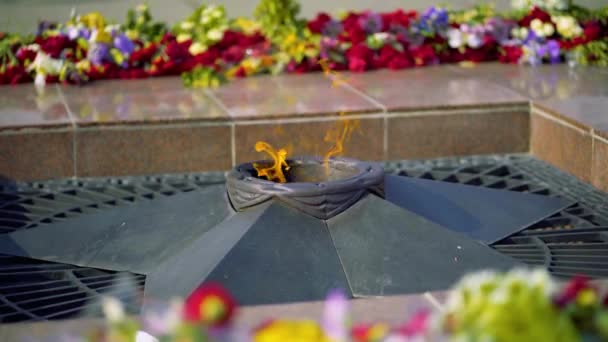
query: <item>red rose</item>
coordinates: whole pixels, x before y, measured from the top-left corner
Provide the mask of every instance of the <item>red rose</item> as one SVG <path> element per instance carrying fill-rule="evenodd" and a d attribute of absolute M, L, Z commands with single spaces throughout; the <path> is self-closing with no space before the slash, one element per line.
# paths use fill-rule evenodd
<path fill-rule="evenodd" d="M 432 46 L 428 44 L 425 44 L 411 50 L 411 54 L 414 60 L 415 66 L 422 66 L 434 64 L 438 63 L 438 58 Z"/>
<path fill-rule="evenodd" d="M 316 18 L 315 18 L 307 23 L 307 26 L 310 31 L 317 34 L 321 34 L 323 30 L 329 21 L 330 22 L 332 20 L 331 16 L 324 12 L 322 12 L 317 14 Z"/>
<path fill-rule="evenodd" d="M 342 33 L 339 40 L 344 41 L 348 41 L 354 44 L 358 44 L 366 40 L 367 35 L 359 23 L 361 15 L 357 13 L 351 12 L 347 16 L 342 22 L 344 29 L 343 35 Z"/>
<path fill-rule="evenodd" d="M 156 53 L 158 48 L 156 44 L 150 44 L 149 46 L 140 48 L 134 51 L 129 57 L 129 63 L 132 65 L 141 65 L 145 63 L 149 63 L 153 57 Z"/>
<path fill-rule="evenodd" d="M 565 286 L 560 294 L 556 297 L 554 301 L 556 305 L 562 307 L 566 305 L 575 300 L 579 292 L 583 290 L 588 288 L 592 288 L 589 277 L 581 275 L 577 275 L 569 281 Z"/>
<path fill-rule="evenodd" d="M 532 11 L 527 15 L 519 21 L 519 25 L 523 27 L 529 27 L 532 20 L 537 19 L 538 19 L 544 23 L 547 22 L 551 22 L 551 15 L 548 13 L 537 7 L 534 7 Z"/>
<path fill-rule="evenodd" d="M 245 56 L 245 52 L 244 49 L 239 46 L 235 45 L 236 46 L 232 46 L 226 50 L 222 53 L 222 58 L 225 62 L 230 63 L 237 63 L 241 61 Z"/>
<path fill-rule="evenodd" d="M 21 64 L 23 64 L 27 61 L 31 62 L 36 58 L 37 52 L 32 50 L 25 47 L 20 47 L 17 51 L 16 55 L 15 55 Z"/>
<path fill-rule="evenodd" d="M 242 66 L 240 66 L 235 73 L 234 76 L 238 78 L 242 78 L 247 76 L 247 73 L 244 67 Z"/>
<path fill-rule="evenodd" d="M 388 68 L 394 70 L 398 70 L 408 68 L 413 66 L 413 63 L 407 54 L 402 53 L 393 57 L 389 63 L 388 64 Z"/>
<path fill-rule="evenodd" d="M 417 18 L 417 12 L 415 11 L 404 12 L 401 8 L 397 10 L 392 12 L 385 13 L 381 13 L 383 24 L 383 31 L 386 31 L 394 27 L 399 26 L 406 28 L 410 26 L 411 21 Z"/>
<path fill-rule="evenodd" d="M 228 324 L 233 315 L 235 310 L 236 304 L 234 300 L 231 296 L 221 285 L 213 283 L 206 283 L 192 292 L 185 302 L 184 307 L 184 320 L 191 322 L 208 324 L 214 326 L 220 326 Z"/>
<path fill-rule="evenodd" d="M 393 58 L 399 53 L 395 48 L 390 45 L 386 44 L 380 50 L 377 56 L 375 56 L 372 62 L 374 68 L 383 68 L 388 67 L 388 65 Z"/>
<path fill-rule="evenodd" d="M 520 46 L 504 46 L 501 53 L 499 57 L 499 61 L 503 63 L 509 63 L 514 64 L 518 63 L 523 53 L 522 47 Z"/>
<path fill-rule="evenodd" d="M 0 74 L 0 84 L 16 84 L 23 83 L 31 81 L 31 78 L 25 69 L 22 65 L 8 65 L 3 74 Z"/>
<path fill-rule="evenodd" d="M 53 58 L 60 58 L 61 53 L 64 49 L 73 47 L 76 45 L 65 36 L 52 36 L 45 38 L 39 38 L 41 37 L 36 38 L 36 42 L 40 45 L 41 50 L 48 54 Z"/>
<path fill-rule="evenodd" d="M 164 34 L 160 42 L 161 44 L 165 45 L 168 43 L 176 40 L 176 38 L 172 33 L 168 32 Z"/>
<path fill-rule="evenodd" d="M 215 47 L 211 47 L 204 52 L 194 56 L 197 65 L 208 66 L 216 65 L 215 64 L 217 60 L 221 55 L 220 50 Z"/>
<path fill-rule="evenodd" d="M 601 28 L 600 24 L 596 21 L 590 21 L 592 22 L 585 23 L 583 26 L 584 32 L 584 36 L 587 42 L 593 41 L 599 39 L 601 35 Z"/>
<path fill-rule="evenodd" d="M 189 58 L 190 54 L 188 50 L 191 44 L 191 40 L 188 40 L 181 43 L 176 42 L 178 41 L 173 41 L 167 44 L 165 51 L 166 56 L 171 60 L 175 62 L 179 62 Z"/>
<path fill-rule="evenodd" d="M 354 71 L 360 72 L 369 69 L 373 55 L 373 51 L 368 47 L 364 43 L 354 45 L 347 50 L 346 53 L 347 61 L 348 59 L 349 70 Z"/>

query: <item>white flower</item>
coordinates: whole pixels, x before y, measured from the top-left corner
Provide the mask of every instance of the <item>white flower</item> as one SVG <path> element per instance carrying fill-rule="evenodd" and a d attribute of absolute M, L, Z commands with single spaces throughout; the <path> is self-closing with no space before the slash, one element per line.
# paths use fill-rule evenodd
<path fill-rule="evenodd" d="M 582 28 L 578 24 L 575 18 L 571 16 L 556 16 L 551 18 L 555 24 L 557 32 L 565 38 L 567 39 L 576 37 L 582 34 L 583 32 Z"/>
<path fill-rule="evenodd" d="M 452 28 L 448 30 L 447 35 L 448 39 L 448 43 L 450 47 L 456 49 L 461 47 L 464 43 L 463 33 L 458 29 L 454 28 Z"/>
<path fill-rule="evenodd" d="M 207 33 L 207 37 L 211 40 L 214 41 L 218 41 L 222 39 L 223 35 L 223 30 L 217 29 L 212 29 Z"/>
<path fill-rule="evenodd" d="M 543 26 L 542 31 L 545 37 L 549 37 L 553 35 L 555 32 L 554 26 L 550 23 L 545 23 Z"/>
<path fill-rule="evenodd" d="M 153 336 L 143 331 L 139 331 L 136 333 L 136 337 L 135 342 L 158 342 L 158 339 L 157 339 Z"/>
<path fill-rule="evenodd" d="M 190 21 L 185 21 L 180 24 L 180 28 L 184 30 L 190 30 L 194 27 L 194 23 Z"/>
<path fill-rule="evenodd" d="M 30 71 L 34 70 L 38 73 L 50 74 L 53 75 L 58 74 L 63 66 L 63 60 L 51 58 L 49 55 L 39 50 L 36 57 L 32 63 L 28 66 L 28 70 Z"/>
<path fill-rule="evenodd" d="M 46 82 L 46 76 L 44 73 L 40 72 L 39 71 L 36 75 L 34 83 L 37 88 L 41 87 L 40 88 L 45 86 Z"/>
<path fill-rule="evenodd" d="M 481 47 L 483 43 L 483 40 L 481 35 L 472 33 L 474 34 L 468 34 L 467 37 L 467 45 L 470 47 L 475 49 Z"/>
<path fill-rule="evenodd" d="M 194 42 L 189 48 L 189 53 L 194 56 L 204 52 L 207 48 L 206 46 L 199 42 Z"/>
<path fill-rule="evenodd" d="M 124 319 L 125 315 L 123 306 L 121 302 L 115 298 L 111 297 L 104 297 L 102 300 L 102 309 L 105 316 L 110 322 L 119 322 Z"/>

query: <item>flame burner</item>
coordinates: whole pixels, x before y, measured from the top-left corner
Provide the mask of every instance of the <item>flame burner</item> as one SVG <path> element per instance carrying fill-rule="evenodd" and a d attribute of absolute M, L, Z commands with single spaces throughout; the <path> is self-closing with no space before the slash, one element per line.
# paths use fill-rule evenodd
<path fill-rule="evenodd" d="M 331 159 L 326 166 L 322 160 L 313 158 L 288 159 L 289 169 L 286 173 L 287 183 L 278 183 L 258 178 L 252 162 L 237 166 L 228 174 L 226 184 L 227 190 L 232 206 L 238 211 L 242 211 L 275 198 L 291 207 L 320 219 L 328 219 L 341 213 L 370 192 L 384 198 L 384 170 L 380 165 L 351 159 Z M 270 162 L 262 160 L 261 164 Z"/>
<path fill-rule="evenodd" d="M 144 293 L 148 298 L 161 299 L 188 295 L 203 282 L 213 281 L 222 283 L 242 305 L 279 303 L 322 299 L 331 288 L 343 288 L 353 297 L 384 296 L 446 289 L 467 272 L 490 268 L 504 270 L 518 265 L 517 261 L 494 250 L 488 246 L 572 205 L 570 200 L 423 179 L 386 175 L 381 167 L 372 163 L 347 159 L 332 159 L 327 170 L 319 159 L 302 158 L 289 161 L 288 182 L 280 184 L 257 178 L 252 163 L 242 164 L 229 173 L 226 184 L 217 184 L 172 196 L 147 199 L 103 211 L 95 211 L 51 223 L 0 235 L 0 254 L 113 271 L 126 271 L 146 276 Z"/>

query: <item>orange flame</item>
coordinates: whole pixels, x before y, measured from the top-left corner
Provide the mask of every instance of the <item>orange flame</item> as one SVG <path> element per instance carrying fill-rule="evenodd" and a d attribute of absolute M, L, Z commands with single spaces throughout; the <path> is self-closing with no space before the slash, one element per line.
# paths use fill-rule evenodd
<path fill-rule="evenodd" d="M 257 172 L 258 177 L 266 177 L 270 181 L 282 183 L 286 183 L 286 178 L 282 168 L 289 171 L 289 166 L 286 161 L 287 155 L 287 150 L 283 148 L 277 151 L 269 144 L 263 141 L 258 141 L 255 145 L 255 150 L 258 152 L 266 152 L 273 159 L 273 165 L 266 167 L 254 162 L 253 166 Z"/>
<path fill-rule="evenodd" d="M 341 119 L 337 122 L 335 127 L 327 132 L 324 138 L 324 141 L 334 143 L 333 147 L 328 151 L 324 157 L 324 165 L 328 173 L 329 170 L 329 159 L 332 157 L 341 155 L 344 150 L 344 144 L 348 142 L 353 133 L 356 129 L 360 128 L 360 124 L 359 120 L 352 120 L 344 119 L 344 114 L 343 111 L 340 115 Z"/>
<path fill-rule="evenodd" d="M 335 71 L 330 68 L 328 60 L 324 58 L 321 58 L 318 63 L 320 66 L 325 76 L 331 79 L 332 79 L 332 86 L 335 87 L 339 86 L 339 85 L 347 83 L 346 79 L 339 73 Z"/>

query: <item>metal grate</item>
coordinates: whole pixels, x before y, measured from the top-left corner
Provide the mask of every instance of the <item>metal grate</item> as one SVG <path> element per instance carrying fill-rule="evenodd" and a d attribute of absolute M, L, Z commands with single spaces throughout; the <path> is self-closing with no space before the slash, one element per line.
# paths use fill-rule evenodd
<path fill-rule="evenodd" d="M 547 267 L 555 276 L 569 276 L 583 272 L 594 277 L 608 277 L 608 195 L 528 155 L 495 155 L 384 163 L 387 173 L 473 185 L 510 191 L 527 192 L 547 196 L 559 196 L 577 201 L 575 205 L 526 229 L 494 245 L 497 250 L 529 264 Z M 0 234 L 71 219 L 76 216 L 195 190 L 224 182 L 224 173 L 197 173 L 191 174 L 57 180 L 40 182 L 0 184 Z M 101 294 L 111 291 L 117 273 L 109 271 L 26 259 L 0 255 L 0 322 L 6 322 L 66 318 L 79 314 Z M 140 289 L 145 285 L 145 276 L 132 275 Z"/>

